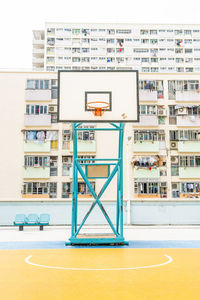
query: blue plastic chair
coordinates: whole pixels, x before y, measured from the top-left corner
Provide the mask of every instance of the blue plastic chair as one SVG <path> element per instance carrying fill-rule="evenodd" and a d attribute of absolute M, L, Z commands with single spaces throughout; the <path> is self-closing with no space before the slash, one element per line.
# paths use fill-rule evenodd
<path fill-rule="evenodd" d="M 37 225 L 39 221 L 38 215 L 36 214 L 29 214 L 27 218 L 27 222 L 26 223 L 30 225 Z"/>
<path fill-rule="evenodd" d="M 49 225 L 50 217 L 50 215 L 48 214 L 40 214 L 40 218 L 39 221 L 40 225 Z"/>
<path fill-rule="evenodd" d="M 24 225 L 26 222 L 26 218 L 25 214 L 17 214 L 15 217 L 14 225 L 19 226 L 20 225 Z"/>

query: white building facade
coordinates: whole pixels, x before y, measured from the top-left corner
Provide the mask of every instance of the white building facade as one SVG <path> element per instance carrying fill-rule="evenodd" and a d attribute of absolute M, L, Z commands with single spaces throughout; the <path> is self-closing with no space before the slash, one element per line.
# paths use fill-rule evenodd
<path fill-rule="evenodd" d="M 200 25 L 160 24 L 93 24 L 82 23 L 78 24 L 66 23 L 45 23 L 45 30 L 33 30 L 33 70 L 57 71 L 62 69 L 67 70 L 117 70 L 136 69 L 142 72 L 156 73 L 193 72 L 200 72 Z"/>
<path fill-rule="evenodd" d="M 125 223 L 138 224 L 200 224 L 200 93 L 200 73 L 189 74 L 183 73 L 175 74 L 139 73 L 140 122 L 136 124 L 126 124 L 125 128 L 124 149 L 124 205 Z M 71 216 L 72 181 L 72 158 L 73 154 L 71 124 L 57 123 L 57 72 L 0 72 L 2 115 L 0 119 L 1 134 L 1 165 L 0 180 L 1 184 L 0 195 L 0 225 L 11 225 L 16 213 L 47 212 L 52 216 L 51 224 L 70 224 Z M 79 156 L 90 160 L 94 158 L 112 157 L 117 149 L 117 136 L 97 132 L 85 131 L 80 132 L 78 146 Z M 92 197 L 80 176 L 79 178 L 78 191 L 80 202 L 79 214 L 81 218 L 91 206 Z M 105 206 L 110 216 L 115 218 L 115 205 L 116 193 L 114 180 L 102 199 Z M 101 214 L 97 211 L 88 222 L 94 224 L 105 224 Z M 91 181 L 97 192 L 101 189 L 103 181 L 98 179 Z"/>

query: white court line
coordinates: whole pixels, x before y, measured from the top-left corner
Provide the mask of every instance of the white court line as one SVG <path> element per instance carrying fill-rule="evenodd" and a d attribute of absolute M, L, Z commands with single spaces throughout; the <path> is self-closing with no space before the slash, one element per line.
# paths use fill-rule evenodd
<path fill-rule="evenodd" d="M 169 259 L 165 262 L 160 264 L 145 266 L 132 267 L 126 268 L 102 268 L 104 269 L 95 268 L 89 269 L 91 268 L 70 268 L 62 267 L 50 266 L 37 264 L 29 261 L 29 259 L 33 256 L 31 255 L 25 258 L 25 262 L 28 264 L 39 267 L 53 269 L 67 270 L 82 271 L 105 271 L 128 270 L 142 269 L 149 268 L 153 268 L 163 266 L 168 264 L 172 262 L 173 261 L 172 257 L 169 256 L 165 254 L 164 256 L 168 258 Z"/>

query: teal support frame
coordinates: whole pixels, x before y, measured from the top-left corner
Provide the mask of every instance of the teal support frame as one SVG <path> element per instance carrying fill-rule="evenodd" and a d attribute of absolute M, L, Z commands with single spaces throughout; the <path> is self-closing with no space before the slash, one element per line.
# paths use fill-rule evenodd
<path fill-rule="evenodd" d="M 67 241 L 65 245 L 80 245 L 119 244 L 129 244 L 125 240 L 123 234 L 123 147 L 124 127 L 124 123 L 115 124 L 110 122 L 111 127 L 105 128 L 78 128 L 83 123 L 73 123 L 73 173 L 72 196 L 72 213 L 71 236 L 68 243 Z M 119 135 L 118 154 L 117 158 L 109 159 L 93 158 L 91 163 L 87 163 L 88 159 L 78 159 L 78 152 L 77 131 L 85 131 L 83 130 L 100 131 L 118 131 Z M 101 235 L 96 234 L 88 235 L 82 235 L 79 233 L 81 229 L 85 223 L 88 217 L 93 210 L 96 205 L 99 206 L 100 209 L 111 229 L 113 233 L 112 235 L 105 234 Z M 78 172 L 79 172 L 87 186 L 94 199 L 93 203 L 81 222 L 78 227 Z M 107 177 L 103 186 L 98 195 L 96 193 L 89 181 L 86 170 L 85 166 L 89 164 L 92 165 L 109 165 L 109 172 L 108 177 Z M 111 182 L 115 175 L 117 175 L 116 219 L 116 225 L 114 225 L 107 213 L 101 201 L 101 197 Z M 112 165 L 112 171 L 110 168 Z"/>

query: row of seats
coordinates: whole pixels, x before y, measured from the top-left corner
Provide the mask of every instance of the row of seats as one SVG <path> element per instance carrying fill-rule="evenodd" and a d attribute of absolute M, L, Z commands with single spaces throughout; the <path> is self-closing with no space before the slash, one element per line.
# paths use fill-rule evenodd
<path fill-rule="evenodd" d="M 50 219 L 50 215 L 48 214 L 40 214 L 40 216 L 39 216 L 36 214 L 30 214 L 27 216 L 24 214 L 17 214 L 15 218 L 14 225 L 15 226 L 19 226 L 19 230 L 22 231 L 23 231 L 23 226 L 39 226 L 41 231 L 42 229 L 43 231 L 43 226 L 45 226 L 49 225 Z"/>

